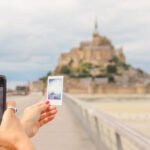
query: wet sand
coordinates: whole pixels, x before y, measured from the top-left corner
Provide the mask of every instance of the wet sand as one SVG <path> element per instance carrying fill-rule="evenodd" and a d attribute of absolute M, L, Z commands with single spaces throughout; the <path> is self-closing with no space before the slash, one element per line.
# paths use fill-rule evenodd
<path fill-rule="evenodd" d="M 87 102 L 92 106 L 98 109 L 99 110 L 109 114 L 114 117 L 122 121 L 129 126 L 135 129 L 139 132 L 141 133 L 149 138 L 150 138 L 150 95 L 107 95 L 84 95 L 77 95 L 77 97 Z"/>

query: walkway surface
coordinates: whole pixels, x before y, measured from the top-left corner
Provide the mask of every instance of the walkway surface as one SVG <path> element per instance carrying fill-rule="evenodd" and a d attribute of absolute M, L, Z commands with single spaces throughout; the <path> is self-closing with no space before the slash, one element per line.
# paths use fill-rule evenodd
<path fill-rule="evenodd" d="M 93 144 L 82 126 L 79 121 L 69 108 L 67 106 L 64 102 L 62 107 L 61 105 L 58 109 L 58 113 L 56 119 L 52 121 L 52 122 L 40 129 L 39 133 L 32 139 L 34 144 L 35 145 L 37 150 L 96 150 L 95 145 Z M 16 100 L 19 114 L 17 115 L 21 116 L 21 114 L 24 108 L 37 102 L 42 99 L 44 99 L 39 95 L 41 94 L 33 94 L 29 96 L 22 96 L 8 97 L 8 99 L 15 100 Z"/>

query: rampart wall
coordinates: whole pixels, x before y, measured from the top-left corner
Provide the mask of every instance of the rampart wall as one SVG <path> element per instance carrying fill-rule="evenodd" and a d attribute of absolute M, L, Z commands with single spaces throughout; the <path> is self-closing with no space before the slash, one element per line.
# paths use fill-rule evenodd
<path fill-rule="evenodd" d="M 81 79 L 72 79 L 74 80 L 69 79 L 68 81 L 65 81 L 65 92 L 72 93 L 77 93 L 81 94 L 82 93 L 90 93 L 88 94 L 92 93 L 95 94 L 99 93 L 108 94 L 135 94 L 133 93 L 142 94 L 150 93 L 150 86 L 142 85 L 118 85 L 112 84 L 104 85 L 98 84 L 94 82 L 83 82 L 79 80 Z"/>

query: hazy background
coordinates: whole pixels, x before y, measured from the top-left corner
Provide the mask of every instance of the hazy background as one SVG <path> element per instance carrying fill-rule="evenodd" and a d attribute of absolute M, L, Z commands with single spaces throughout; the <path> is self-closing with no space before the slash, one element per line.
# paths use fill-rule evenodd
<path fill-rule="evenodd" d="M 128 63 L 131 63 L 133 66 L 142 68 L 148 72 L 150 72 L 150 41 L 149 43 L 150 36 L 150 1 L 148 0 L 106 0 L 40 0 L 12 0 L 14 1 L 7 0 L 3 1 L 1 0 L 0 3 L 0 74 L 4 74 L 7 75 L 9 87 L 13 87 L 17 84 L 23 84 L 29 81 L 37 79 L 45 74 L 50 70 L 54 69 L 60 53 L 68 51 L 73 47 L 78 46 L 80 41 L 89 40 L 91 39 L 91 35 L 94 30 L 94 22 L 96 16 L 99 23 L 99 31 L 101 35 L 108 36 L 113 42 L 116 47 L 123 47 Z"/>

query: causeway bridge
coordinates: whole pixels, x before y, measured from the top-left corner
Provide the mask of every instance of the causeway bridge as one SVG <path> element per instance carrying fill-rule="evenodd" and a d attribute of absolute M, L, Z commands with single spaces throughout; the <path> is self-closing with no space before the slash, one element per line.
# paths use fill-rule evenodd
<path fill-rule="evenodd" d="M 107 114 L 97 110 L 85 102 L 78 99 L 68 94 L 64 94 L 64 101 L 63 106 L 58 107 L 58 113 L 56 119 L 51 122 L 40 129 L 39 133 L 32 140 L 35 145 L 37 150 L 150 150 L 150 140 L 135 130 L 127 126 L 118 120 L 115 119 Z M 39 93 L 33 93 L 28 96 L 12 96 L 7 98 L 10 100 L 15 100 L 17 103 L 18 110 L 18 115 L 21 116 L 23 109 L 26 107 L 44 99 Z"/>

